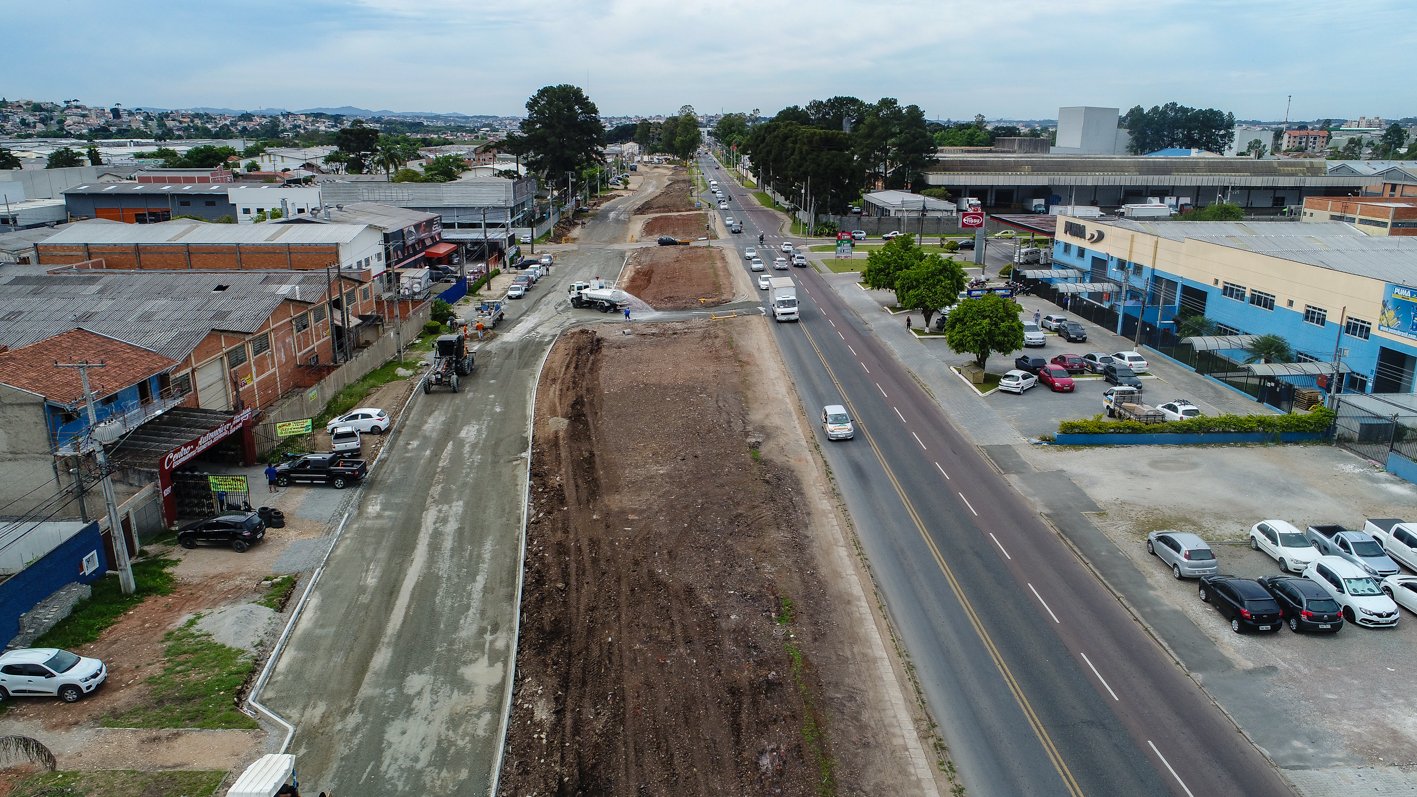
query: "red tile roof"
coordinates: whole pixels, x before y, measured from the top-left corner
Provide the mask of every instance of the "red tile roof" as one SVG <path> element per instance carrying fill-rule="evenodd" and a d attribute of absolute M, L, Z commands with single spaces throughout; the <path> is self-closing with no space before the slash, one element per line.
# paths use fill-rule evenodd
<path fill-rule="evenodd" d="M 56 366 L 55 362 L 68 363 L 80 362 L 101 363 L 106 367 L 89 369 L 89 381 L 96 398 L 101 398 L 173 368 L 177 362 L 156 352 L 82 329 L 75 329 L 27 346 L 0 353 L 0 383 L 31 392 L 57 403 L 74 404 L 83 400 L 83 388 L 79 369 Z"/>

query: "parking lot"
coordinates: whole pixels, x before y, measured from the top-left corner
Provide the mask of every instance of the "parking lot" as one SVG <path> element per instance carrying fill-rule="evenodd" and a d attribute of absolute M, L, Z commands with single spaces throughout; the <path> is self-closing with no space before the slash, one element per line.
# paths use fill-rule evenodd
<path fill-rule="evenodd" d="M 1399 628 L 1379 631 L 1349 625 L 1333 636 L 1290 633 L 1236 634 L 1213 607 L 1200 601 L 1196 580 L 1177 581 L 1144 547 L 1147 532 L 1167 528 L 1198 533 L 1215 548 L 1221 572 L 1249 578 L 1280 573 L 1276 562 L 1248 547 L 1248 530 L 1257 521 L 1277 517 L 1302 528 L 1312 523 L 1339 523 L 1359 530 L 1368 517 L 1400 517 L 1417 521 L 1417 487 L 1342 449 L 1326 445 L 1064 447 L 1036 444 L 1063 420 L 1092 417 L 1102 412 L 1102 392 L 1109 386 L 1099 377 L 1082 375 L 1073 394 L 1054 393 L 1042 384 L 1019 395 L 995 391 L 963 402 L 963 379 L 938 375 L 973 358 L 952 352 L 941 338 L 916 338 L 907 334 L 902 317 L 887 310 L 892 293 L 860 290 L 843 275 L 834 287 L 934 390 L 955 422 L 965 428 L 1139 619 L 1304 794 L 1362 793 L 1417 795 L 1417 705 L 1407 664 L 1417 647 L 1417 617 L 1402 609 Z M 1273 412 L 1243 395 L 1143 348 L 1151 368 L 1142 380 L 1149 405 L 1181 397 L 1193 401 L 1205 414 Z M 988 371 L 1002 374 L 1022 352 L 1049 359 L 1058 354 L 1133 350 L 1130 342 L 1085 321 L 1089 341 L 1072 345 L 1049 333 L 1044 347 L 990 357 Z M 1025 295 L 1023 317 L 1060 311 L 1052 304 Z"/>

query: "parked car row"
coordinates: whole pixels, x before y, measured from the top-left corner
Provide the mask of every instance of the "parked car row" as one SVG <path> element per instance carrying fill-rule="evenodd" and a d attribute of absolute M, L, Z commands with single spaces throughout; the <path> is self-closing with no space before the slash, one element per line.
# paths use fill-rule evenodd
<path fill-rule="evenodd" d="M 1311 526 L 1306 533 L 1284 520 L 1267 519 L 1253 525 L 1249 534 L 1250 547 L 1273 558 L 1286 574 L 1252 579 L 1220 573 L 1214 551 L 1196 534 L 1170 530 L 1150 532 L 1145 543 L 1148 552 L 1170 567 L 1174 579 L 1197 578 L 1199 599 L 1213 606 L 1229 622 L 1234 632 L 1273 632 L 1286 623 L 1292 631 L 1337 632 L 1346 623 L 1373 628 L 1395 627 L 1399 621 L 1399 605 L 1417 613 L 1417 576 L 1398 574 L 1396 565 L 1387 566 L 1382 547 L 1369 535 L 1335 526 Z M 1417 523 L 1402 531 L 1417 545 Z M 1325 551 L 1315 541 L 1329 539 L 1332 552 Z M 1393 521 L 1388 528 L 1408 526 L 1401 521 Z M 1385 525 L 1384 519 L 1369 524 Z"/>

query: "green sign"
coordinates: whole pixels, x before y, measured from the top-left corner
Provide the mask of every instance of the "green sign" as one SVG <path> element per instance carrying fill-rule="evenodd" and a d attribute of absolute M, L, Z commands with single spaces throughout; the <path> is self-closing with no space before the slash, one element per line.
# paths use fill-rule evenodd
<path fill-rule="evenodd" d="M 836 243 L 835 256 L 838 258 L 844 258 L 848 259 L 852 257 L 854 251 L 853 240 L 848 238 L 846 239 L 839 239 Z"/>
<path fill-rule="evenodd" d="M 286 437 L 310 433 L 313 427 L 312 420 L 308 418 L 303 420 L 280 422 L 276 424 L 276 433 L 278 437 Z"/>
<path fill-rule="evenodd" d="M 208 475 L 210 488 L 215 492 L 238 493 L 249 493 L 249 487 L 247 477 L 243 475 Z"/>

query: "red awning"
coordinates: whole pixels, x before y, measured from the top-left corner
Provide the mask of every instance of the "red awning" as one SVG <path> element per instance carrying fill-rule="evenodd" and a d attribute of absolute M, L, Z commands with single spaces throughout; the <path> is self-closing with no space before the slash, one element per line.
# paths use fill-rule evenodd
<path fill-rule="evenodd" d="M 424 254 L 431 257 L 443 257 L 452 254 L 457 250 L 457 245 L 445 242 L 432 245 L 424 250 Z"/>

